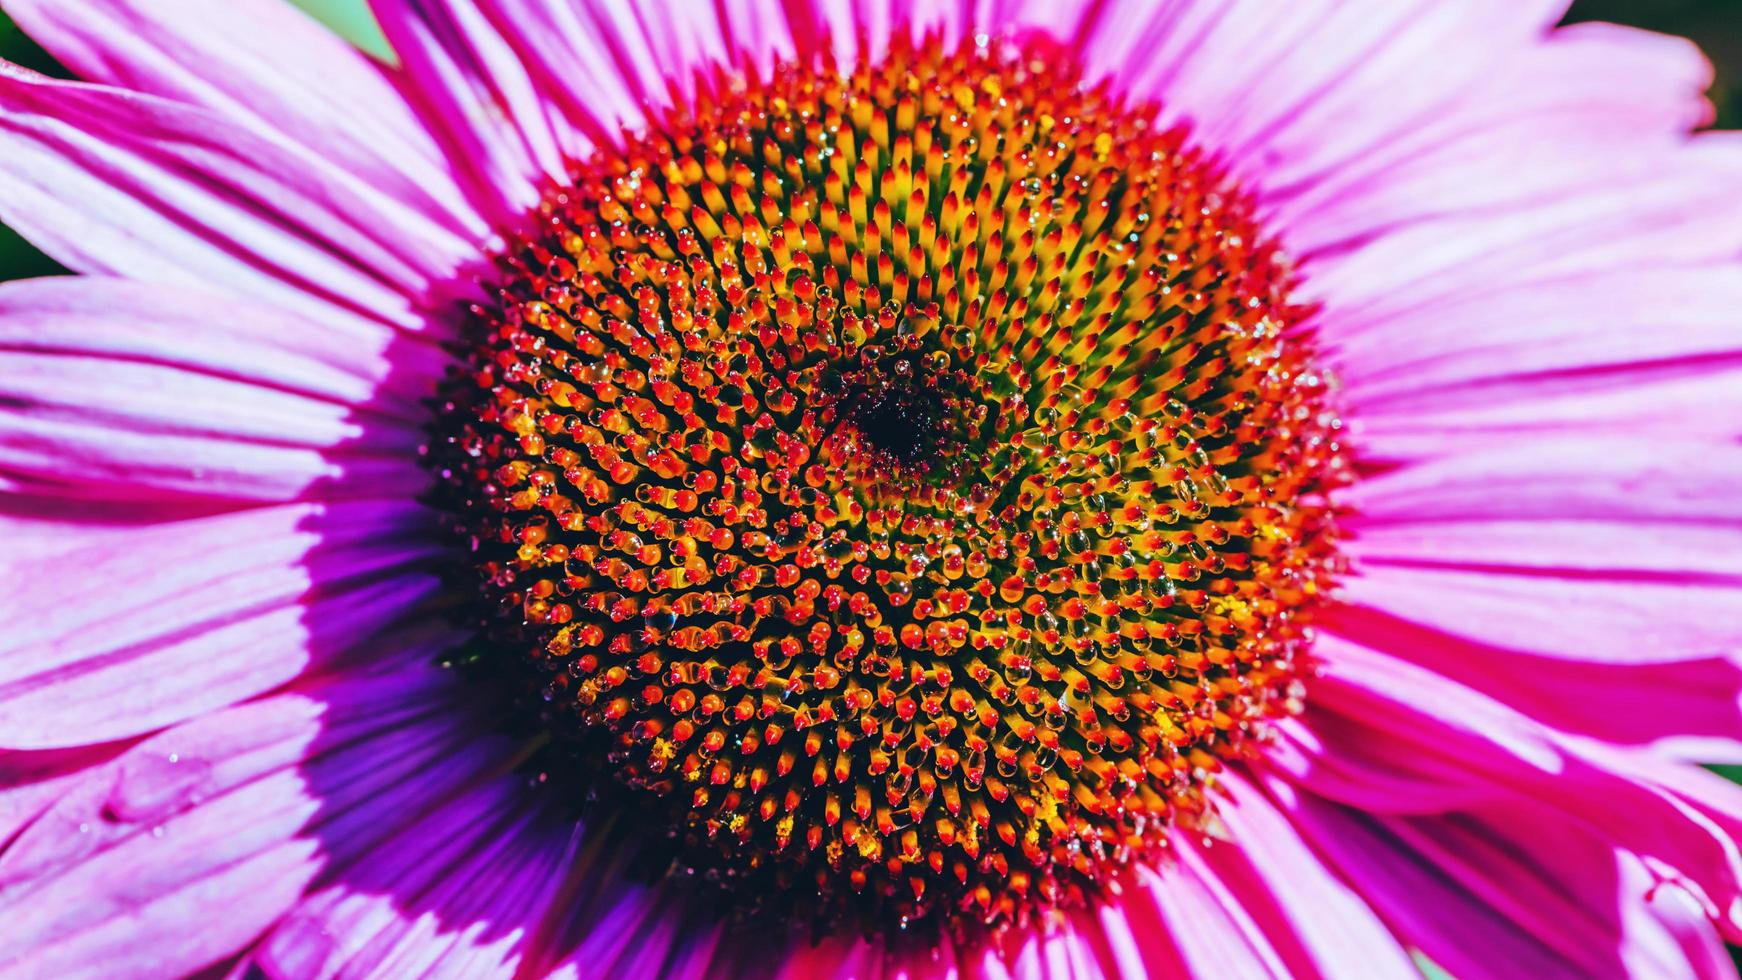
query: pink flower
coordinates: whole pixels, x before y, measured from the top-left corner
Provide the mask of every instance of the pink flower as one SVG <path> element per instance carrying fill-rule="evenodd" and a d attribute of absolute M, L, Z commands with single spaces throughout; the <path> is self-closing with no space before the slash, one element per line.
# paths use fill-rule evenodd
<path fill-rule="evenodd" d="M 1742 761 L 1742 144 L 1706 132 L 1708 65 L 1685 41 L 1602 25 L 1553 28 L 1567 4 L 1532 0 L 1032 0 L 714 0 L 376 0 L 398 64 L 378 65 L 279 0 L 9 0 L 7 12 L 85 83 L 0 68 L 0 219 L 80 275 L 0 284 L 0 976 L 180 975 L 702 977 L 1418 976 L 1417 954 L 1460 976 L 1735 976 L 1722 942 L 1742 939 L 1742 790 L 1695 764 Z M 734 914 L 751 905 L 817 915 L 817 935 Z M 832 65 L 864 81 L 862 118 Z M 665 829 L 704 843 L 661 852 Z M 905 520 L 862 515 L 897 499 Z"/>

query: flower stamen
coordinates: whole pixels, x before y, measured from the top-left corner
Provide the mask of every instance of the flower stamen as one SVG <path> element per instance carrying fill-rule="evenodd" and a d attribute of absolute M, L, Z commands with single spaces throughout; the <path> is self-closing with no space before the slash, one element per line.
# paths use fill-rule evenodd
<path fill-rule="evenodd" d="M 502 256 L 495 303 L 478 307 L 476 345 L 448 388 L 434 460 L 441 504 L 476 562 L 490 669 L 523 679 L 542 726 L 633 788 L 667 801 L 680 865 L 789 897 L 822 915 L 903 924 L 939 912 L 999 924 L 1081 895 L 1205 808 L 1210 775 L 1294 701 L 1305 621 L 1336 566 L 1326 490 L 1339 476 L 1340 450 L 1285 265 L 1240 195 L 1184 138 L 1073 75 L 1051 52 L 995 45 L 947 51 L 935 42 L 896 50 L 847 76 L 796 64 L 729 90 L 625 146 L 587 160 Z"/>

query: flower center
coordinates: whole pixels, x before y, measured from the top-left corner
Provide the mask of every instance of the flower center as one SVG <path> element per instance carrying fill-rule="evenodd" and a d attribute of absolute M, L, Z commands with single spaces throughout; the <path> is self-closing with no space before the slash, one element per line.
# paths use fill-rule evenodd
<path fill-rule="evenodd" d="M 1240 755 L 1297 699 L 1304 617 L 1335 568 L 1326 489 L 1337 477 L 1340 453 L 1283 264 L 1240 195 L 1183 138 L 1070 73 L 1053 51 L 989 44 L 951 50 L 905 46 L 847 76 L 797 64 L 724 91 L 639 138 L 584 162 L 501 256 L 494 302 L 476 309 L 474 345 L 447 388 L 432 457 L 439 504 L 470 549 L 479 579 L 480 667 L 521 686 L 532 722 L 568 753 L 564 767 L 609 772 L 670 836 L 675 866 L 742 886 L 746 905 L 786 903 L 815 916 L 901 924 L 942 911 L 953 921 L 1010 922 L 1080 895 L 1205 810 L 1219 761 Z"/>

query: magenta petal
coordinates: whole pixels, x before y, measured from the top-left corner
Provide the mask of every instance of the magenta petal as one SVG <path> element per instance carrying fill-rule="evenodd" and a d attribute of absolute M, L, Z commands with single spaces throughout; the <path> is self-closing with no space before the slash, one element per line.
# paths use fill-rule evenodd
<path fill-rule="evenodd" d="M 1606 844 L 1629 850 L 1668 872 L 1733 934 L 1742 934 L 1742 857 L 1735 842 L 1742 833 L 1742 790 L 1714 775 L 1653 754 L 1562 735 L 1474 691 L 1386 654 L 1326 638 L 1318 645 L 1324 673 L 1309 689 L 1309 710 L 1298 724 L 1278 726 L 1292 745 L 1272 755 L 1271 763 L 1300 785 L 1346 804 L 1379 813 L 1420 814 L 1498 806 L 1522 812 L 1538 807 L 1580 825 Z"/>
<path fill-rule="evenodd" d="M 0 217 L 45 251 L 77 271 L 264 296 L 278 305 L 317 316 L 334 307 L 366 313 L 388 323 L 416 329 L 426 321 L 415 305 L 451 278 L 460 263 L 476 257 L 476 248 L 358 182 L 314 165 L 302 154 L 206 110 L 115 89 L 55 81 L 8 66 L 0 70 L 0 192 Z"/>
<path fill-rule="evenodd" d="M 433 0 L 423 3 L 390 0 L 374 4 L 375 15 L 403 65 L 400 80 L 426 128 L 441 141 L 447 154 L 464 172 L 469 193 L 482 213 L 498 228 L 512 226 L 537 200 L 546 187 L 566 176 L 565 157 L 578 158 L 591 144 L 545 101 L 525 66 L 473 0 Z"/>
<path fill-rule="evenodd" d="M 8 4 L 8 13 L 55 57 L 86 79 L 201 106 L 271 138 L 284 140 L 305 151 L 302 165 L 315 169 L 334 166 L 468 241 L 484 241 L 489 230 L 466 203 L 447 160 L 397 89 L 387 71 L 285 0 L 179 0 L 171 5 L 140 0 L 19 0 Z"/>
<path fill-rule="evenodd" d="M 1172 945 L 1181 968 L 1164 970 L 1162 975 L 1284 977 L 1289 970 L 1258 922 L 1254 921 L 1237 896 L 1204 865 L 1200 856 L 1189 846 L 1180 848 L 1178 863 L 1162 869 L 1140 867 L 1132 874 L 1129 894 L 1116 904 L 1131 923 L 1132 931 L 1152 947 L 1144 953 L 1144 962 L 1168 963 L 1171 958 L 1165 951 Z"/>
<path fill-rule="evenodd" d="M 1351 603 L 1384 609 L 1401 618 L 1476 642 L 1496 646 L 1517 646 L 1533 652 L 1595 663 L 1634 663 L 1683 660 L 1724 654 L 1742 644 L 1742 584 L 1732 579 L 1694 574 L 1634 578 L 1622 572 L 1584 576 L 1556 574 L 1511 574 L 1501 569 L 1447 569 L 1392 565 L 1353 577 L 1342 589 Z"/>
<path fill-rule="evenodd" d="M 1241 902 L 1291 961 L 1291 975 L 1357 978 L 1414 978 L 1420 974 L 1407 952 L 1384 926 L 1362 896 L 1324 865 L 1293 827 L 1287 798 L 1275 805 L 1242 776 L 1232 773 L 1223 776 L 1220 784 L 1228 799 L 1218 801 L 1218 816 L 1228 829 L 1229 840 L 1203 848 L 1204 859 L 1241 897 Z"/>
<path fill-rule="evenodd" d="M 1551 729 L 1619 745 L 1647 748 L 1671 758 L 1708 762 L 1742 762 L 1742 664 L 1733 656 L 1714 655 L 1636 663 L 1607 663 L 1597 669 L 1589 662 L 1476 643 L 1368 607 L 1342 606 L 1332 609 L 1320 623 L 1333 642 L 1348 641 L 1373 649 L 1382 649 L 1456 683 L 1477 690 Z"/>
<path fill-rule="evenodd" d="M 1554 878 L 1557 869 L 1532 866 L 1527 847 L 1486 868 L 1454 856 L 1451 865 L 1442 865 L 1439 855 L 1422 851 L 1387 822 L 1301 791 L 1291 813 L 1294 823 L 1331 867 L 1342 873 L 1399 934 L 1454 976 L 1471 980 L 1505 980 L 1516 976 L 1618 975 L 1618 928 L 1605 932 L 1586 901 Z M 1516 815 L 1508 821 L 1519 835 L 1528 835 L 1537 842 L 1554 838 L 1549 827 Z M 1563 849 L 1555 863 L 1573 869 L 1589 852 L 1581 847 Z M 1464 817 L 1422 817 L 1420 824 L 1458 827 Z M 1607 852 L 1597 852 L 1598 865 L 1586 871 L 1611 867 Z"/>

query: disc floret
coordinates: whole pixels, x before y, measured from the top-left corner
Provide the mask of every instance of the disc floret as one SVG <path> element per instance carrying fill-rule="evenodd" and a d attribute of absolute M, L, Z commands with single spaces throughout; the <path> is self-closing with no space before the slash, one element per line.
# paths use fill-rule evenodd
<path fill-rule="evenodd" d="M 993 44 L 948 51 L 932 43 L 897 49 L 848 76 L 799 64 L 729 87 L 648 135 L 586 161 L 502 256 L 493 303 L 477 307 L 475 343 L 447 391 L 435 459 L 441 506 L 474 556 L 490 670 L 520 679 L 544 729 L 630 787 L 666 801 L 679 864 L 801 900 L 819 914 L 901 924 L 942 910 L 996 924 L 1080 895 L 1203 810 L 1211 776 L 1296 698 L 1306 614 L 1335 569 L 1327 490 L 1340 473 L 1335 427 L 1284 263 L 1229 183 L 1177 133 L 1156 133 L 1149 114 L 1083 85 L 1050 53 Z"/>

